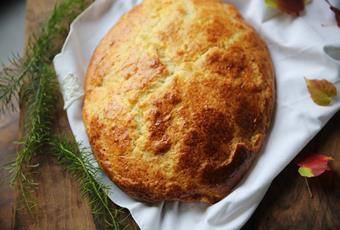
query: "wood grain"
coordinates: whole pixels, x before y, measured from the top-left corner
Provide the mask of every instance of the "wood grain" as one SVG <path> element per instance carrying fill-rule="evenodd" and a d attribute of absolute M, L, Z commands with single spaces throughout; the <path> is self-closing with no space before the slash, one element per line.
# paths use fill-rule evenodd
<path fill-rule="evenodd" d="M 39 209 L 33 216 L 29 214 L 23 209 L 17 210 L 16 212 L 14 229 L 85 229 L 91 230 L 95 228 L 91 212 L 86 199 L 81 196 L 78 185 L 56 162 L 49 152 L 45 154 L 40 155 L 34 160 L 40 164 L 38 175 L 35 178 L 39 184 L 36 196 L 38 199 Z M 30 35 L 39 31 L 43 22 L 47 19 L 57 0 L 28 0 L 27 3 L 25 33 L 25 44 L 27 44 Z M 66 116 L 62 108 L 62 99 L 60 94 L 57 106 L 55 133 L 59 133 L 70 134 L 70 130 Z M 21 119 L 25 113 L 25 108 L 21 112 Z M 19 129 L 22 131 L 22 124 Z"/>
<path fill-rule="evenodd" d="M 0 117 L 0 229 L 13 229 L 14 226 L 16 203 L 15 191 L 9 185 L 9 176 L 8 171 L 4 168 L 6 164 L 14 160 L 15 156 L 16 146 L 13 142 L 17 139 L 18 135 L 19 125 L 18 119 L 19 115 L 18 113 L 13 113 L 9 114 L 5 114 L 5 116 Z"/>
<path fill-rule="evenodd" d="M 293 162 L 288 165 L 273 182 L 269 190 L 254 214 L 243 229 L 297 229 L 301 230 L 318 229 L 340 229 L 340 147 L 340 112 L 338 112 L 322 130 L 304 149 Z M 296 162 L 304 156 L 310 153 L 321 153 L 331 155 L 334 159 L 331 165 L 332 171 L 327 172 L 319 177 L 308 179 L 313 196 L 313 198 L 310 197 L 304 179 L 298 175 Z"/>
<path fill-rule="evenodd" d="M 310 198 L 304 180 L 297 174 L 297 167 L 294 161 L 275 179 L 265 197 L 254 214 L 243 229 L 340 229 L 340 111 L 299 155 L 313 152 L 319 152 L 331 155 L 335 159 L 332 166 L 333 171 L 325 174 L 318 178 L 308 179 L 313 193 L 313 198 Z M 12 115 L 0 119 L 0 178 L 2 182 L 0 189 L 0 229 L 96 229 L 86 200 L 81 197 L 77 183 L 61 168 L 55 162 L 48 152 L 37 159 L 41 164 L 37 178 L 39 185 L 37 193 L 40 210 L 34 218 L 21 210 L 16 210 L 17 203 L 14 192 L 8 185 L 8 174 L 3 168 L 3 164 L 13 159 L 16 146 L 11 143 L 17 138 L 18 128 L 18 115 Z M 29 34 L 40 28 L 42 22 L 46 19 L 57 0 L 27 0 L 26 29 L 26 45 Z M 61 106 L 61 97 L 59 97 L 58 112 L 56 116 L 57 120 L 55 129 L 57 133 L 61 132 L 71 134 L 66 116 Z M 22 118 L 25 111 L 21 111 Z"/>

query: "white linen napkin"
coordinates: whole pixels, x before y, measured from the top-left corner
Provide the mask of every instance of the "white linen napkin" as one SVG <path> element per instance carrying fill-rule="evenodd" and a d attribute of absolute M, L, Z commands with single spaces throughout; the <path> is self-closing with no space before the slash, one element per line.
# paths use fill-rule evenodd
<path fill-rule="evenodd" d="M 229 0 L 228 2 L 234 4 L 245 18 L 262 36 L 267 43 L 271 53 L 276 73 L 277 95 L 277 102 L 272 129 L 266 144 L 257 160 L 248 174 L 229 195 L 219 202 L 210 206 L 195 203 L 187 204 L 176 202 L 164 202 L 152 205 L 148 205 L 137 201 L 129 197 L 116 186 L 103 173 L 100 179 L 110 186 L 109 196 L 112 201 L 120 206 L 128 208 L 140 228 L 144 230 L 161 229 L 165 230 L 210 229 L 239 229 L 244 225 L 256 208 L 273 180 L 282 170 L 340 108 L 340 101 L 338 95 L 330 106 L 322 107 L 315 104 L 311 100 L 304 81 L 304 77 L 327 79 L 335 84 L 340 89 L 339 63 L 340 55 L 340 29 L 336 27 L 334 16 L 325 1 L 313 1 L 307 5 L 305 14 L 296 18 L 280 13 L 274 9 L 267 8 L 264 4 L 264 0 Z M 121 15 L 140 1 L 128 0 L 97 0 L 74 21 L 61 53 L 55 57 L 54 63 L 65 101 L 65 107 L 71 128 L 76 139 L 89 148 L 88 138 L 85 131 L 81 113 L 82 108 L 83 82 L 88 63 L 94 49 L 100 40 Z"/>

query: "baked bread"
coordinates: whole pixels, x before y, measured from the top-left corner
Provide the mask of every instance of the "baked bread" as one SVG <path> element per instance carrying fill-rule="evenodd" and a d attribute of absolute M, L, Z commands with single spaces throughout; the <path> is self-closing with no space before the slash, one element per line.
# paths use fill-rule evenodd
<path fill-rule="evenodd" d="M 258 154 L 268 132 L 274 103 L 274 80 L 271 59 L 265 44 L 251 27 L 245 23 L 239 13 L 233 6 L 217 0 L 145 0 L 120 18 L 98 45 L 93 54 L 86 76 L 85 97 L 83 111 L 83 118 L 93 152 L 104 171 L 119 187 L 132 197 L 142 201 L 155 202 L 166 200 L 177 200 L 187 202 L 197 202 L 214 203 L 226 196 L 245 174 Z"/>

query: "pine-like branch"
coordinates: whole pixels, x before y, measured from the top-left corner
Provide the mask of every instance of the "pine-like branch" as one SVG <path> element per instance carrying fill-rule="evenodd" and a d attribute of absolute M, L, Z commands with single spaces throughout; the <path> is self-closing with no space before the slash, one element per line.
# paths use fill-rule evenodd
<path fill-rule="evenodd" d="M 28 43 L 26 54 L 23 58 L 14 56 L 10 62 L 9 67 L 5 68 L 0 77 L 0 113 L 10 110 L 16 110 L 19 99 L 18 95 L 24 83 L 29 83 L 39 78 L 40 77 L 41 67 L 44 63 L 50 63 L 61 47 L 60 41 L 62 41 L 66 34 L 70 23 L 84 8 L 89 1 L 85 0 L 65 0 L 58 4 L 54 9 L 46 24 L 41 30 L 38 37 L 32 36 Z"/>
<path fill-rule="evenodd" d="M 30 212 L 35 203 L 32 193 L 36 185 L 30 173 L 30 172 L 39 165 L 31 163 L 31 158 L 41 150 L 45 146 L 52 134 L 51 128 L 55 114 L 54 112 L 57 98 L 55 93 L 58 89 L 55 73 L 52 67 L 52 59 L 61 48 L 62 42 L 67 33 L 71 21 L 82 11 L 86 4 L 87 0 L 64 0 L 56 6 L 47 22 L 42 28 L 38 37 L 32 36 L 29 41 L 26 54 L 23 58 L 14 57 L 9 67 L 4 69 L 3 74 L 0 78 L 0 113 L 5 111 L 14 110 L 19 106 L 17 104 L 20 97 L 21 105 L 25 110 L 23 137 L 18 142 L 20 146 L 15 159 L 9 166 L 12 185 L 18 186 L 19 195 Z"/>
<path fill-rule="evenodd" d="M 52 68 L 45 64 L 40 68 L 40 78 L 30 84 L 27 85 L 26 93 L 27 93 L 26 97 L 27 111 L 25 119 L 25 131 L 22 138 L 18 143 L 20 149 L 17 153 L 15 161 L 9 165 L 9 169 L 12 185 L 16 185 L 20 193 L 21 197 L 30 212 L 35 205 L 35 201 L 31 193 L 34 189 L 36 185 L 29 172 L 39 164 L 32 164 L 31 159 L 34 154 L 39 153 L 45 142 L 48 142 L 51 132 L 52 123 L 55 109 L 54 106 L 56 103 L 56 95 L 57 85 L 55 81 L 55 74 Z"/>
<path fill-rule="evenodd" d="M 121 208 L 112 207 L 112 204 L 108 198 L 107 193 L 109 188 L 99 181 L 101 170 L 95 166 L 95 161 L 91 152 L 74 141 L 70 141 L 62 138 L 54 138 L 51 142 L 53 152 L 57 158 L 59 163 L 79 182 L 82 195 L 86 196 L 92 209 L 93 216 L 97 219 L 99 223 L 103 224 L 105 229 L 122 229 L 120 220 L 123 213 Z"/>
<path fill-rule="evenodd" d="M 54 120 L 55 108 L 57 98 L 56 93 L 58 89 L 55 73 L 52 67 L 52 59 L 59 51 L 61 47 L 63 39 L 66 35 L 70 24 L 74 17 L 80 13 L 89 1 L 87 0 L 65 0 L 56 6 L 47 22 L 41 31 L 38 37 L 32 36 L 28 44 L 26 55 L 22 58 L 18 57 L 14 57 L 11 63 L 10 67 L 5 68 L 0 79 L 0 114 L 6 111 L 15 110 L 18 106 L 19 99 L 21 106 L 25 108 L 24 131 L 22 139 L 18 142 L 20 149 L 17 153 L 15 161 L 9 165 L 12 184 L 17 186 L 20 195 L 29 211 L 36 205 L 33 194 L 36 184 L 31 176 L 31 172 L 40 165 L 32 163 L 32 157 L 36 154 L 40 153 L 41 149 L 52 148 L 61 165 L 79 181 L 82 194 L 88 198 L 94 217 L 103 228 L 116 229 L 121 229 L 122 213 L 120 208 L 114 207 L 108 198 L 107 193 L 107 187 L 96 180 L 101 170 L 93 166 L 93 159 L 90 152 L 83 148 L 79 149 L 78 144 L 74 141 L 68 141 L 58 138 L 52 138 L 52 124 Z"/>

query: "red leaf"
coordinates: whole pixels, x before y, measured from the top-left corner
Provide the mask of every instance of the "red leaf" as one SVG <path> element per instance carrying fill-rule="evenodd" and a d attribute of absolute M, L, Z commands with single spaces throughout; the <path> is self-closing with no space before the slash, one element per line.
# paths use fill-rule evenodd
<path fill-rule="evenodd" d="M 330 6 L 330 9 L 335 13 L 335 17 L 337 22 L 338 27 L 340 28 L 340 10 L 332 6 Z"/>
<path fill-rule="evenodd" d="M 326 170 L 330 170 L 328 163 L 331 160 L 333 160 L 333 158 L 325 155 L 319 154 L 311 154 L 304 159 L 300 162 L 297 164 L 300 166 L 299 171 L 300 175 L 306 177 L 315 177 L 320 175 L 326 171 Z"/>
<path fill-rule="evenodd" d="M 299 13 L 303 11 L 305 7 L 305 0 L 277 0 L 277 5 L 279 9 L 289 14 L 297 16 L 299 15 Z"/>
<path fill-rule="evenodd" d="M 340 9 L 339 9 L 334 6 L 327 0 L 325 0 L 328 4 L 329 5 L 331 10 L 334 12 L 336 21 L 339 28 L 340 28 Z"/>

